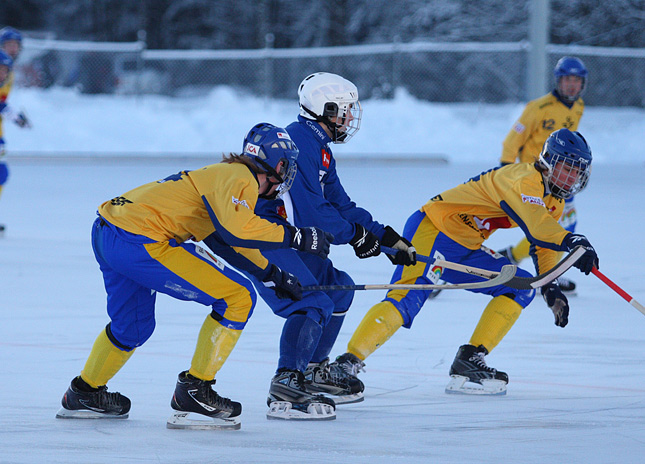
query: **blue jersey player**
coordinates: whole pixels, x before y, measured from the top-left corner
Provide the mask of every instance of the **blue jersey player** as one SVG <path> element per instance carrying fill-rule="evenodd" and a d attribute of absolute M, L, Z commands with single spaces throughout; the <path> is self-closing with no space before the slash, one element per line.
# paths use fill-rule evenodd
<path fill-rule="evenodd" d="M 255 210 L 260 217 L 279 223 L 291 223 L 296 226 L 316 226 L 334 235 L 333 245 L 350 244 L 360 259 L 380 255 L 380 244 L 400 250 L 389 258 L 396 264 L 408 265 L 416 263 L 416 253 L 410 243 L 391 228 L 375 221 L 370 213 L 353 202 L 343 188 L 336 169 L 336 163 L 330 148 L 330 143 L 347 143 L 359 129 L 362 112 L 357 89 L 353 83 L 335 74 L 320 72 L 307 76 L 299 86 L 300 115 L 286 129 L 299 150 L 298 171 L 290 191 L 276 202 L 260 200 Z M 329 355 L 353 298 L 353 292 L 304 292 L 302 300 L 296 302 L 279 298 L 255 278 L 255 284 L 264 300 L 276 314 L 286 319 L 280 341 L 280 354 L 277 371 L 272 380 L 267 402 L 269 406 L 268 418 L 312 420 L 335 418 L 335 411 L 327 415 L 325 405 L 362 400 L 363 383 L 354 375 L 349 375 L 343 368 L 346 364 L 342 358 L 330 364 Z M 353 281 L 347 273 L 335 268 L 331 260 L 308 256 L 298 252 L 268 250 L 262 252 L 271 262 L 297 276 L 303 285 L 352 285 Z M 245 151 L 253 148 L 253 140 L 246 140 Z"/>

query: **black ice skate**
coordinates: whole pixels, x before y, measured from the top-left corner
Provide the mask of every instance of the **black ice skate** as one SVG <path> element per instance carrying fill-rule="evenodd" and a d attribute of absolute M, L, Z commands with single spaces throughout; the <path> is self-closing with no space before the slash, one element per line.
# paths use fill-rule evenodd
<path fill-rule="evenodd" d="M 334 400 L 320 395 L 313 395 L 306 390 L 304 376 L 302 372 L 294 370 L 281 370 L 272 378 L 267 403 L 269 407 L 267 414 L 267 419 L 298 420 L 332 420 L 336 418 Z"/>
<path fill-rule="evenodd" d="M 185 371 L 179 374 L 174 394 L 170 405 L 175 412 L 167 422 L 167 428 L 176 429 L 227 429 L 232 430 L 239 429 L 241 425 L 239 418 L 242 409 L 240 403 L 220 396 L 211 388 L 215 380 L 207 381 L 196 378 Z"/>
<path fill-rule="evenodd" d="M 577 294 L 576 291 L 576 286 L 575 282 L 572 281 L 563 277 L 558 277 L 557 282 L 562 292 L 567 296 L 574 296 Z"/>
<path fill-rule="evenodd" d="M 459 349 L 454 361 L 450 369 L 451 380 L 445 389 L 446 393 L 480 394 L 485 395 L 505 395 L 508 382 L 508 375 L 505 373 L 492 368 L 488 367 L 484 359 L 488 352 L 484 346 L 462 345 Z"/>
<path fill-rule="evenodd" d="M 314 394 L 319 393 L 333 399 L 336 405 L 360 402 L 364 400 L 363 396 L 364 386 L 363 382 L 355 376 L 349 374 L 336 362 L 332 371 L 328 358 L 319 363 L 310 363 L 304 373 L 305 379 L 305 387 L 307 391 Z"/>
<path fill-rule="evenodd" d="M 79 376 L 72 380 L 70 385 L 62 399 L 62 407 L 56 415 L 56 418 L 70 419 L 126 419 L 131 406 L 130 400 L 126 397 L 117 392 L 112 393 L 108 392 L 106 386 L 102 386 L 96 389 L 94 389 L 85 383 Z"/>
<path fill-rule="evenodd" d="M 338 356 L 334 362 L 330 363 L 330 369 L 333 375 L 346 375 L 352 377 L 357 377 L 358 374 L 365 371 L 365 363 L 356 356 L 350 353 L 345 353 L 342 355 Z"/>

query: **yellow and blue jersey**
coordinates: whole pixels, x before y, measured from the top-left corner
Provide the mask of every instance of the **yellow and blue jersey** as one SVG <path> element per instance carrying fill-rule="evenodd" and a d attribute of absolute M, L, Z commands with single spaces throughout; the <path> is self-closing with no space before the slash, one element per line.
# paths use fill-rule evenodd
<path fill-rule="evenodd" d="M 0 113 L 6 105 L 6 101 L 11 90 L 14 80 L 14 74 L 12 70 L 8 76 L 6 80 L 2 86 L 0 86 Z M 2 124 L 2 117 L 0 114 L 0 139 L 3 135 Z"/>
<path fill-rule="evenodd" d="M 527 104 L 521 116 L 515 123 L 503 142 L 503 148 L 500 163 L 505 164 L 514 163 L 518 158 L 520 162 L 533 162 L 537 159 L 548 136 L 554 131 L 562 128 L 566 128 L 572 131 L 576 131 L 584 110 L 584 103 L 582 99 L 577 99 L 573 104 L 569 105 L 559 98 L 557 93 L 553 92 L 531 101 Z"/>
<path fill-rule="evenodd" d="M 531 164 L 521 163 L 493 169 L 471 179 L 467 182 L 433 197 L 422 209 L 437 229 L 459 244 L 469 249 L 479 250 L 485 240 L 497 229 L 520 227 L 530 241 L 536 248 L 536 266 L 539 272 L 553 267 L 557 262 L 557 251 L 566 251 L 562 243 L 568 232 L 557 223 L 563 211 L 564 202 L 549 194 L 543 180 L 542 174 Z"/>
<path fill-rule="evenodd" d="M 258 250 L 288 247 L 291 237 L 284 227 L 260 218 L 254 212 L 258 196 L 258 182 L 247 166 L 237 163 L 218 163 L 193 171 L 183 171 L 161 180 L 143 185 L 104 203 L 99 207 L 99 214 L 109 223 L 132 234 L 139 235 L 158 242 L 173 240 L 180 244 L 188 240 L 200 241 L 212 234 L 216 235 L 220 241 L 231 247 L 243 247 L 236 250 L 261 269 L 267 268 L 268 262 Z"/>

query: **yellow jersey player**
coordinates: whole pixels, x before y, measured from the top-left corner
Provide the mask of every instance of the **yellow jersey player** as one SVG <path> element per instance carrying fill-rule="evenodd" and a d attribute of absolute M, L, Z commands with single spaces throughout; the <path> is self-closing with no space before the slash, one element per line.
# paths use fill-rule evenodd
<path fill-rule="evenodd" d="M 528 103 L 519 119 L 505 138 L 501 157 L 501 165 L 509 164 L 515 161 L 533 163 L 550 133 L 561 128 L 566 128 L 572 131 L 576 131 L 584 111 L 584 103 L 581 96 L 587 86 L 588 72 L 583 62 L 575 57 L 563 57 L 557 63 L 554 69 L 555 87 L 550 93 Z M 570 232 L 575 232 L 577 220 L 573 196 L 565 201 L 563 214 L 560 220 L 561 225 Z M 507 248 L 501 252 L 515 264 L 529 256 L 530 246 L 526 239 L 522 239 L 516 246 Z M 575 290 L 575 283 L 565 278 L 560 278 L 561 289 L 566 293 L 572 294 Z"/>
<path fill-rule="evenodd" d="M 569 233 L 558 222 L 565 199 L 580 191 L 586 186 L 590 174 L 592 155 L 585 139 L 577 132 L 561 129 L 551 134 L 534 164 L 522 163 L 499 167 L 483 173 L 461 185 L 435 196 L 408 219 L 403 234 L 421 254 L 435 258 L 498 271 L 509 263 L 508 259 L 483 246 L 483 242 L 497 229 L 520 227 L 536 249 L 536 268 L 538 275 L 557 264 L 558 253 L 582 245 L 586 251 L 574 265 L 587 274 L 599 263 L 596 253 L 585 236 Z M 534 298 L 535 290 L 518 290 L 499 285 L 470 291 L 491 295 L 492 299 L 486 307 L 469 343 L 460 347 L 450 370 L 451 381 L 445 391 L 452 393 L 505 394 L 508 374 L 486 366 L 484 357 L 494 349 L 517 320 L 521 312 Z M 391 290 L 383 301 L 372 307 L 361 321 L 348 344 L 348 352 L 342 356 L 357 358 L 356 367 L 361 368 L 365 359 L 392 336 L 401 327 L 409 328 L 427 298 L 429 291 L 409 290 Z M 418 262 L 413 267 L 398 266 L 390 282 L 404 284 L 422 284 L 435 283 L 440 279 L 453 283 L 475 282 L 479 279 L 470 275 Z M 565 327 L 568 321 L 569 304 L 556 281 L 541 288 L 542 295 L 554 314 L 556 326 Z M 527 271 L 519 269 L 517 275 L 530 276 Z"/>
<path fill-rule="evenodd" d="M 3 136 L 2 123 L 3 119 L 9 119 L 13 121 L 20 127 L 30 127 L 30 124 L 24 113 L 14 111 L 7 103 L 7 99 L 12 87 L 14 79 L 14 74 L 12 70 L 13 64 L 16 61 L 21 50 L 22 36 L 18 31 L 10 27 L 0 28 L 0 194 L 2 193 L 3 187 L 7 181 L 9 176 L 9 172 L 7 164 L 3 160 L 5 153 L 5 142 Z M 0 223 L 0 235 L 4 232 L 5 226 Z"/>
<path fill-rule="evenodd" d="M 254 208 L 259 197 L 273 199 L 289 189 L 295 175 L 298 150 L 284 129 L 262 122 L 263 131 L 256 143 L 255 153 L 229 154 L 222 162 L 193 171 L 183 171 L 158 181 L 146 184 L 105 202 L 99 208 L 92 230 L 92 246 L 103 277 L 107 295 L 107 310 L 110 321 L 100 333 L 79 376 L 75 377 L 63 398 L 58 418 L 127 418 L 131 404 L 130 400 L 119 393 L 108 392 L 106 384 L 151 335 L 155 326 L 155 300 L 157 291 L 181 300 L 194 301 L 208 306 L 210 310 L 200 330 L 190 368 L 179 375 L 171 405 L 175 412 L 168 421 L 168 428 L 240 428 L 241 404 L 218 395 L 212 388 L 215 376 L 232 351 L 256 304 L 256 294 L 250 281 L 225 263 L 195 244 L 208 236 L 214 237 L 229 264 L 255 275 L 266 286 L 272 288 L 279 297 L 297 300 L 302 297 L 301 285 L 296 277 L 282 270 L 262 256 L 260 250 L 290 247 L 325 258 L 329 251 L 329 241 L 334 238 L 317 228 L 299 228 L 274 224 L 255 215 Z"/>

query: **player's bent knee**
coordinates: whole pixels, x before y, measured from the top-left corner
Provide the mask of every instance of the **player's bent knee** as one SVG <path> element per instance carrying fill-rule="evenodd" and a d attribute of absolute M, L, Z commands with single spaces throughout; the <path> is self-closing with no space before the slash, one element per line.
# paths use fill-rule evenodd
<path fill-rule="evenodd" d="M 390 302 L 399 312 L 403 319 L 403 327 L 407 328 L 409 329 L 414 319 L 419 312 L 425 300 L 423 300 L 420 294 L 411 294 L 399 301 L 387 297 L 383 302 Z M 421 293 L 420 291 L 415 293 Z"/>

